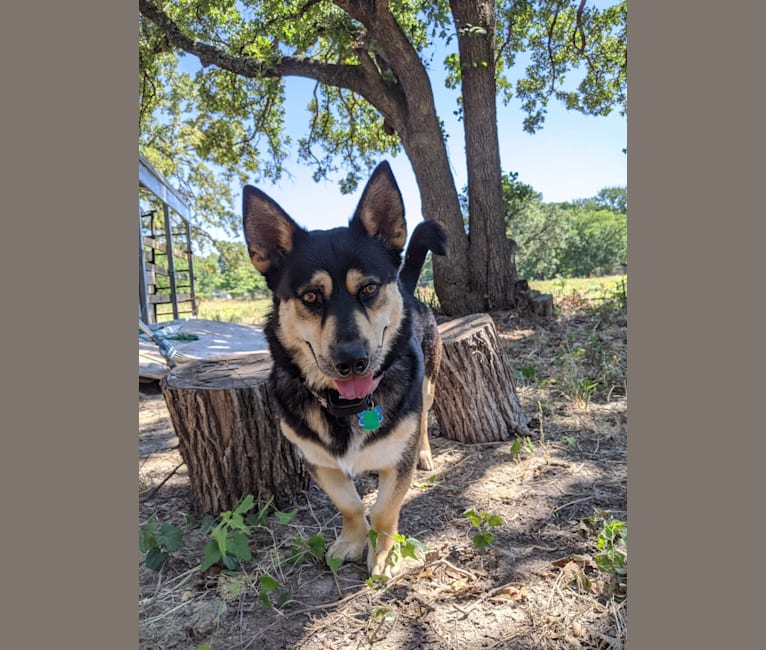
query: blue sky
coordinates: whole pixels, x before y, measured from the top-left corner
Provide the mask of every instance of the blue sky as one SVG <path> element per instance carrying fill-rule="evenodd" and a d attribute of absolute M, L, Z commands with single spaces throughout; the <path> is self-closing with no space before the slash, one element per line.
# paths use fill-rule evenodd
<path fill-rule="evenodd" d="M 567 110 L 558 102 L 550 102 L 544 127 L 532 136 L 524 132 L 522 126 L 524 117 L 518 101 L 513 100 L 506 106 L 498 99 L 498 122 L 502 168 L 504 172 L 518 172 L 520 181 L 528 184 L 541 193 L 545 202 L 558 202 L 594 196 L 602 187 L 627 186 L 627 156 L 622 150 L 627 147 L 627 118 L 620 116 L 617 110 L 607 117 L 594 117 Z M 360 198 L 364 182 L 352 195 L 341 195 L 336 183 L 331 181 L 313 182 L 311 167 L 299 164 L 294 150 L 286 162 L 287 173 L 278 182 L 260 181 L 253 183 L 279 203 L 298 223 L 310 229 L 333 227 L 346 224 Z M 454 115 L 457 93 L 444 87 L 442 61 L 447 51 L 442 49 L 433 56 L 430 73 L 439 117 L 445 122 L 451 166 L 458 191 L 466 185 L 463 126 Z M 286 131 L 294 142 L 307 133 L 309 118 L 306 110 L 315 82 L 299 78 L 287 78 L 285 82 Z M 407 157 L 401 153 L 388 158 L 403 196 L 408 224 L 412 227 L 422 219 L 417 185 Z M 185 57 L 186 70 L 197 67 L 196 57 Z M 600 8 L 614 4 L 613 0 L 597 0 L 594 4 Z M 519 55 L 515 69 L 521 71 L 525 64 L 524 57 Z M 236 188 L 235 199 L 240 206 L 241 188 Z"/>
<path fill-rule="evenodd" d="M 512 100 L 507 107 L 498 102 L 498 120 L 502 170 L 518 172 L 520 181 L 528 184 L 541 193 L 545 202 L 557 202 L 594 196 L 602 187 L 627 186 L 627 156 L 622 150 L 627 147 L 627 120 L 616 111 L 606 117 L 586 116 L 566 109 L 558 103 L 549 104 L 545 125 L 534 136 L 524 132 L 522 126 L 524 116 L 517 103 Z M 288 174 L 276 183 L 260 182 L 256 185 L 280 204 L 294 219 L 307 228 L 327 228 L 345 224 L 352 213 L 361 194 L 363 183 L 354 194 L 343 196 L 333 182 L 313 182 L 311 168 L 298 164 L 296 155 L 291 155 L 287 163 Z M 452 169 L 458 189 L 462 189 L 467 182 L 462 124 L 452 115 L 455 105 L 454 94 L 435 82 L 434 87 L 437 109 L 446 126 L 448 146 Z M 286 121 L 288 130 L 295 139 L 306 132 L 308 122 L 306 108 L 314 82 L 300 79 L 289 79 L 286 85 Z M 408 223 L 412 224 L 421 220 L 419 195 L 413 172 L 406 156 L 401 153 L 395 157 L 388 158 L 403 196 Z"/>
<path fill-rule="evenodd" d="M 550 103 L 544 127 L 533 136 L 524 132 L 522 126 L 524 115 L 513 100 L 507 107 L 498 102 L 498 120 L 502 170 L 518 172 L 520 181 L 528 184 L 541 193 L 545 202 L 557 202 L 594 196 L 602 187 L 627 186 L 627 156 L 622 150 L 627 147 L 627 121 L 616 110 L 608 117 L 586 116 L 566 109 L 558 104 Z M 362 192 L 363 184 L 353 194 L 343 196 L 333 182 L 314 183 L 311 169 L 298 164 L 296 155 L 292 155 L 286 164 L 289 174 L 276 183 L 260 182 L 256 185 L 275 200 L 300 224 L 309 228 L 327 228 L 346 224 L 354 209 Z M 467 182 L 462 124 L 452 114 L 455 104 L 454 95 L 441 85 L 433 84 L 439 115 L 444 120 L 449 137 L 447 141 L 452 169 L 458 189 L 462 189 Z M 306 132 L 308 121 L 305 109 L 313 85 L 311 81 L 292 79 L 287 81 L 286 104 L 287 129 L 296 138 Z M 421 220 L 419 195 L 413 172 L 406 156 L 401 153 L 395 157 L 388 158 L 403 196 L 408 223 L 413 224 Z"/>

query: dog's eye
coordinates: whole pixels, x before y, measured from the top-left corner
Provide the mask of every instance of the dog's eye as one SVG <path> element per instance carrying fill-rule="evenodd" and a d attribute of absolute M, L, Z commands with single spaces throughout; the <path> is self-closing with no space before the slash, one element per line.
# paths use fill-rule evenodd
<path fill-rule="evenodd" d="M 362 287 L 360 294 L 366 297 L 371 297 L 378 293 L 379 285 L 375 283 L 369 283 Z"/>
<path fill-rule="evenodd" d="M 301 295 L 300 297 L 303 302 L 308 305 L 315 305 L 320 302 L 320 297 L 318 293 L 314 291 L 308 291 Z"/>

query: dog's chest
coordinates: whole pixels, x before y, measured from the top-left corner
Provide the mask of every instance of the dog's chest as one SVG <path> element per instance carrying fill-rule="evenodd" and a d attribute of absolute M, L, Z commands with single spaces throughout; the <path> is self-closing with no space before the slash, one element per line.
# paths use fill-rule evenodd
<path fill-rule="evenodd" d="M 353 477 L 369 472 L 398 465 L 402 457 L 412 447 L 412 438 L 416 435 L 417 419 L 409 416 L 400 419 L 381 436 L 373 431 L 364 431 L 356 421 L 352 423 L 347 445 L 341 453 L 333 453 L 332 447 L 324 441 L 320 442 L 295 437 L 283 427 L 283 431 L 291 441 L 295 443 L 310 464 L 339 469 L 349 476 Z"/>

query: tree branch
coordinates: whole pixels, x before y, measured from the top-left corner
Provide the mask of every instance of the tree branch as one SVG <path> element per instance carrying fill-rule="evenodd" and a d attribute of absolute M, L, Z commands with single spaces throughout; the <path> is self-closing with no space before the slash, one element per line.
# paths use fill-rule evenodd
<path fill-rule="evenodd" d="M 176 23 L 150 0 L 139 0 L 139 8 L 142 15 L 156 24 L 162 31 L 173 46 L 198 57 L 203 67 L 214 65 L 247 78 L 298 76 L 310 78 L 325 84 L 349 89 L 363 96 L 377 107 L 379 98 L 371 97 L 371 89 L 365 75 L 359 66 L 330 64 L 306 57 L 294 56 L 281 56 L 277 53 L 273 60 L 261 60 L 248 57 L 238 57 L 208 44 L 195 40 L 183 33 Z"/>

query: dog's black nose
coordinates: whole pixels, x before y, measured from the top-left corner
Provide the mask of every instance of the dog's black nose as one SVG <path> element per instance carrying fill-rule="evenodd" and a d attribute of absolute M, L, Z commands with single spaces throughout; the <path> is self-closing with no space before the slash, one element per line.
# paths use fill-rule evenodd
<path fill-rule="evenodd" d="M 369 363 L 369 359 L 366 348 L 363 344 L 356 342 L 339 344 L 334 348 L 333 358 L 336 370 L 343 376 L 347 376 L 351 374 L 360 375 L 364 374 L 367 369 Z"/>

